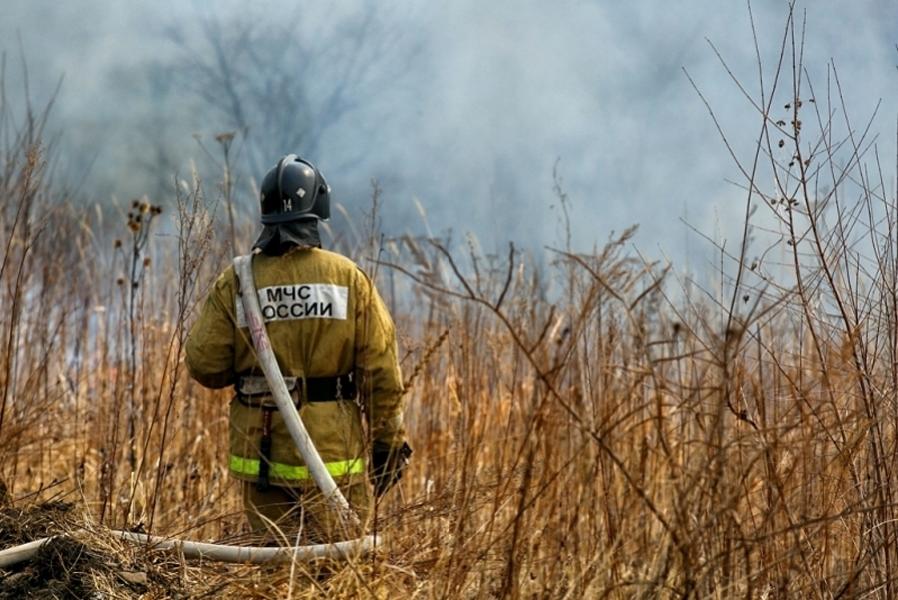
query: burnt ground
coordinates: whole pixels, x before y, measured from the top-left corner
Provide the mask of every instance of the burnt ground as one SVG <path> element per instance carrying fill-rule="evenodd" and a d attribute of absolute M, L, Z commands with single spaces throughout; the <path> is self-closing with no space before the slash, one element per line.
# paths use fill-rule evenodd
<path fill-rule="evenodd" d="M 303 588 L 307 593 L 301 597 L 356 597 L 354 582 L 357 577 L 356 568 L 339 570 L 337 577 L 326 561 L 303 566 L 298 574 L 292 574 L 290 565 L 236 565 L 199 561 L 183 561 L 177 553 L 154 549 L 120 540 L 104 527 L 98 527 L 78 505 L 56 502 L 5 505 L 0 497 L 0 551 L 42 538 L 53 537 L 30 559 L 0 570 L 0 600 L 25 599 L 92 599 L 101 600 L 168 598 L 262 598 L 283 597 L 287 590 Z"/>
<path fill-rule="evenodd" d="M 73 514 L 72 505 L 61 502 L 48 502 L 26 507 L 3 506 L 0 510 L 0 548 L 4 549 L 14 545 L 21 544 L 43 537 L 66 532 L 79 526 L 74 521 L 78 518 Z"/>
<path fill-rule="evenodd" d="M 71 505 L 55 502 L 22 507 L 0 507 L 0 549 L 5 549 L 44 537 L 57 536 L 42 546 L 34 557 L 27 561 L 0 570 L 0 600 L 38 598 L 74 599 L 99 598 L 186 597 L 181 572 L 170 556 L 147 552 L 142 548 L 126 545 L 98 531 L 91 531 Z"/>

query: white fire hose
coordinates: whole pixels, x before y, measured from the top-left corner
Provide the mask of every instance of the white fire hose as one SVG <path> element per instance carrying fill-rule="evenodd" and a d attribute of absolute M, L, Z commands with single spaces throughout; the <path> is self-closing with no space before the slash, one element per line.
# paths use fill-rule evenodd
<path fill-rule="evenodd" d="M 207 543 L 156 536 L 124 531 L 112 530 L 111 535 L 130 542 L 150 545 L 163 550 L 174 550 L 180 552 L 185 558 L 210 560 L 233 563 L 250 563 L 259 564 L 275 562 L 307 561 L 315 558 L 347 559 L 362 555 L 372 550 L 380 540 L 374 536 L 368 536 L 355 540 L 337 542 L 333 543 L 302 546 L 269 547 L 239 546 Z M 0 551 L 0 568 L 5 568 L 30 559 L 37 553 L 41 546 L 60 536 L 49 536 Z"/>
<path fill-rule="evenodd" d="M 359 518 L 351 509 L 313 444 L 293 402 L 271 347 L 262 316 L 252 272 L 252 255 L 235 257 L 234 264 L 247 323 L 256 353 L 271 392 L 289 432 L 313 479 L 330 505 L 342 517 L 344 524 L 359 526 Z M 280 547 L 237 546 L 205 543 L 123 531 L 112 531 L 113 535 L 131 542 L 153 545 L 162 549 L 173 549 L 182 553 L 184 557 L 239 563 L 257 563 L 301 561 L 319 558 L 345 559 L 370 552 L 380 541 L 376 536 L 370 535 L 356 539 L 327 544 Z M 32 558 L 42 545 L 57 537 L 51 536 L 0 551 L 0 569 Z"/>

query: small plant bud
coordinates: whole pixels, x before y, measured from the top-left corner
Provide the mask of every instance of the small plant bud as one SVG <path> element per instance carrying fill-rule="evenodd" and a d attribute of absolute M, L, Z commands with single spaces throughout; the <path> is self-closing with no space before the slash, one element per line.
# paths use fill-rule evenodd
<path fill-rule="evenodd" d="M 780 148 L 784 147 L 785 143 L 783 139 L 780 139 L 778 143 L 778 147 Z"/>
<path fill-rule="evenodd" d="M 117 249 L 122 247 L 122 242 L 120 239 L 116 239 L 114 242 L 114 248 Z"/>
<path fill-rule="evenodd" d="M 147 258 L 145 258 L 143 262 L 143 266 L 146 268 L 150 266 L 151 264 L 151 260 L 148 256 Z"/>
<path fill-rule="evenodd" d="M 750 297 L 749 293 L 742 296 L 742 299 L 745 304 L 746 303 L 749 301 Z"/>
<path fill-rule="evenodd" d="M 123 285 L 124 285 L 124 279 L 120 277 L 116 279 L 116 284 L 120 286 Z"/>
<path fill-rule="evenodd" d="M 784 108 L 787 110 L 791 109 L 791 103 L 786 103 L 788 104 L 785 104 Z"/>

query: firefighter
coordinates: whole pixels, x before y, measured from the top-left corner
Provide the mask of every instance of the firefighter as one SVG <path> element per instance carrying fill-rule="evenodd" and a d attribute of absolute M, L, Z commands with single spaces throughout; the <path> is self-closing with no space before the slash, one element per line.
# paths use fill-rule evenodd
<path fill-rule="evenodd" d="M 330 217 L 330 188 L 317 167 L 293 154 L 284 157 L 263 178 L 260 190 L 262 232 L 254 246 L 253 273 L 262 313 L 274 352 L 305 427 L 332 476 L 363 524 L 368 516 L 374 494 L 380 496 L 400 478 L 411 453 L 403 424 L 402 380 L 398 361 L 394 324 L 371 279 L 350 259 L 321 248 L 318 223 Z M 186 363 L 191 376 L 207 388 L 235 387 L 235 395 L 229 406 L 229 474 L 241 481 L 246 518 L 255 533 L 304 531 L 312 542 L 351 538 L 360 533 L 340 530 L 345 526 L 318 491 L 279 414 L 254 353 L 245 320 L 234 269 L 230 265 L 217 279 L 186 341 Z"/>

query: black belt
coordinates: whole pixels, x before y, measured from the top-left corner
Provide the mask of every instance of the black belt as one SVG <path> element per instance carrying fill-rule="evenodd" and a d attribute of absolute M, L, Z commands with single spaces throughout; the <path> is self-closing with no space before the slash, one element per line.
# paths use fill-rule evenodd
<path fill-rule="evenodd" d="M 305 378 L 305 402 L 325 402 L 345 400 L 354 400 L 358 393 L 352 373 L 333 377 Z M 259 406 L 266 403 L 252 400 L 256 398 L 270 396 L 271 392 L 264 378 L 256 376 L 239 377 L 236 388 L 238 399 L 247 406 Z M 289 392 L 301 391 L 302 382 L 300 378 L 289 377 L 284 380 Z"/>

